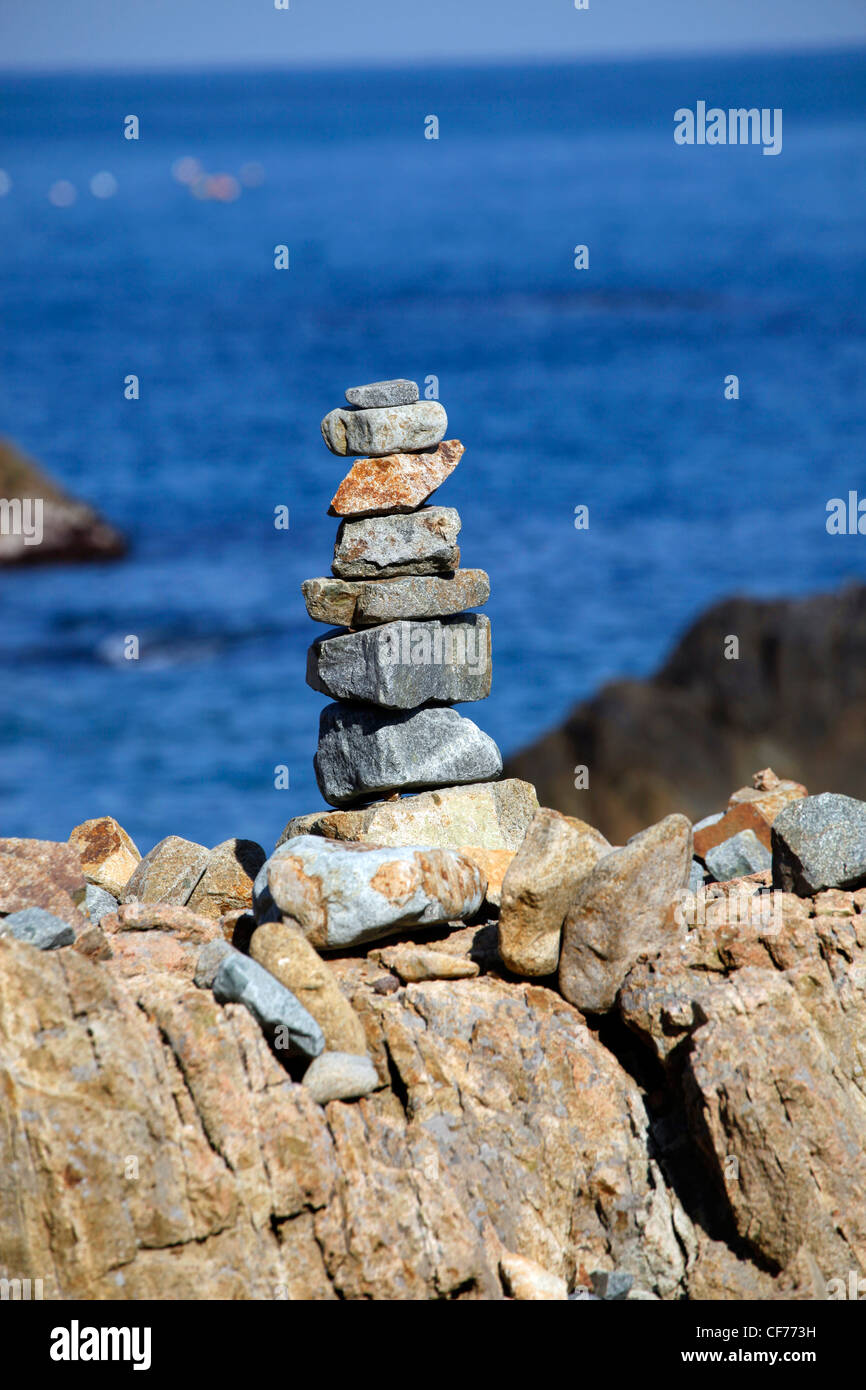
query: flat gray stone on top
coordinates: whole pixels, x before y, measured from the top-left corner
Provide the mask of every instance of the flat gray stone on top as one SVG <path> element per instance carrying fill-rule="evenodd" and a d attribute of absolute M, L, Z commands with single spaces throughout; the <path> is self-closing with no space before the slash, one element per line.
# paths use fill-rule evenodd
<path fill-rule="evenodd" d="M 331 577 L 311 578 L 303 582 L 302 589 L 309 616 L 317 621 L 350 627 L 366 627 L 402 619 L 444 618 L 484 605 L 489 597 L 490 587 L 488 574 L 481 570 L 459 570 L 450 576 L 408 576 L 368 580 L 345 580 Z"/>
<path fill-rule="evenodd" d="M 359 408 L 371 408 L 416 403 L 419 399 L 419 389 L 417 383 L 408 379 L 392 379 L 368 384 L 347 389 L 345 393 L 346 399 L 349 404 Z"/>
<path fill-rule="evenodd" d="M 253 1016 L 267 1036 L 273 1040 L 278 1049 L 289 1055 L 318 1056 L 324 1049 L 324 1036 L 320 1027 L 295 996 L 260 964 L 236 950 L 230 950 L 219 962 L 212 983 L 214 997 L 221 1003 L 233 1002 L 243 1004 Z"/>
<path fill-rule="evenodd" d="M 774 886 L 807 897 L 826 888 L 855 889 L 866 884 L 866 802 L 840 794 L 825 793 L 791 801 L 773 821 L 771 834 Z"/>
<path fill-rule="evenodd" d="M 324 440 L 331 452 L 343 456 L 381 457 L 402 452 L 415 452 L 431 448 L 444 439 L 448 422 L 446 412 L 439 402 L 426 400 L 411 404 L 360 410 L 338 408 L 330 412 L 322 421 L 321 428 Z"/>
<path fill-rule="evenodd" d="M 306 678 L 308 686 L 335 699 L 361 701 L 391 709 L 415 709 L 427 703 L 445 704 L 476 701 L 488 697 L 491 681 L 490 621 L 485 615 L 463 614 L 457 617 L 425 622 L 397 621 L 351 633 L 333 632 L 320 638 L 309 647 Z"/>
<path fill-rule="evenodd" d="M 0 936 L 9 935 L 20 941 L 42 950 L 49 950 L 73 944 L 75 940 L 75 931 L 71 925 L 43 908 L 37 907 L 28 907 L 12 913 L 0 920 Z"/>
<path fill-rule="evenodd" d="M 704 859 L 708 870 L 717 883 L 770 869 L 772 856 L 751 828 L 741 831 L 707 850 Z"/>
<path fill-rule="evenodd" d="M 319 743 L 314 763 L 318 785 L 325 800 L 334 806 L 349 805 L 356 800 L 393 792 L 493 780 L 502 774 L 502 757 L 494 741 L 469 720 L 449 707 L 394 713 L 339 702 L 325 707 L 320 716 Z"/>
<path fill-rule="evenodd" d="M 460 562 L 460 552 L 456 542 L 462 524 L 456 508 L 428 505 L 410 513 L 342 520 L 337 534 L 332 567 L 333 575 L 345 579 L 371 579 L 401 575 L 421 575 L 445 573 L 456 570 Z"/>
<path fill-rule="evenodd" d="M 325 1051 L 309 1065 L 301 1082 L 317 1103 L 323 1106 L 331 1101 L 356 1099 L 369 1094 L 380 1085 L 376 1070 L 369 1056 L 339 1052 Z"/>

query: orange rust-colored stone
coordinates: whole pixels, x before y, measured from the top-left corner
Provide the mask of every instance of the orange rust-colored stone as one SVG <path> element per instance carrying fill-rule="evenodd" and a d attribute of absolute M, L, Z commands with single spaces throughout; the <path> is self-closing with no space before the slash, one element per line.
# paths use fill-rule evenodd
<path fill-rule="evenodd" d="M 435 450 L 418 453 L 401 453 L 378 457 L 357 459 L 340 485 L 330 505 L 329 514 L 342 517 L 381 514 L 396 511 L 413 511 L 424 503 L 458 465 L 465 448 L 457 439 L 442 442 Z"/>

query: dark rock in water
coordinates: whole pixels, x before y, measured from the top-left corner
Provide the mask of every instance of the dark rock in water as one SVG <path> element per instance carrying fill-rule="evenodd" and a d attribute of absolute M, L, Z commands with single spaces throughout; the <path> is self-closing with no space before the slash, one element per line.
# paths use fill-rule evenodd
<path fill-rule="evenodd" d="M 75 931 L 70 924 L 39 907 L 31 907 L 12 913 L 0 921 L 0 936 L 11 935 L 18 940 L 42 950 L 50 950 L 73 944 L 75 940 Z"/>
<path fill-rule="evenodd" d="M 113 559 L 124 555 L 128 548 L 127 540 L 90 506 L 68 495 L 33 463 L 8 442 L 0 441 L 0 566 Z"/>
<path fill-rule="evenodd" d="M 856 584 L 840 592 L 803 599 L 771 601 L 731 598 L 712 607 L 683 636 L 662 668 L 650 679 L 615 681 L 575 709 L 564 724 L 506 761 L 505 775 L 534 781 L 541 803 L 580 818 L 599 828 L 613 843 L 623 843 L 632 833 L 674 811 L 682 811 L 694 821 L 727 805 L 731 787 L 750 782 L 753 770 L 771 762 L 778 772 L 813 787 L 827 787 L 866 799 L 866 586 Z M 726 635 L 739 636 L 740 660 L 722 659 Z M 592 770 L 588 789 L 575 789 L 574 768 L 582 764 Z"/>
<path fill-rule="evenodd" d="M 774 885 L 779 888 L 807 897 L 826 888 L 855 889 L 866 883 L 866 803 L 843 795 L 827 793 L 800 799 L 789 804 L 775 820 L 772 828 Z"/>

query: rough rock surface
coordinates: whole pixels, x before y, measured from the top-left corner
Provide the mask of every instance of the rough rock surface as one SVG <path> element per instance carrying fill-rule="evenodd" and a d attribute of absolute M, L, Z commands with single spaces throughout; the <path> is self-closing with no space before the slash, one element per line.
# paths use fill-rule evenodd
<path fill-rule="evenodd" d="M 500 781 L 441 788 L 372 804 L 361 809 L 317 812 L 294 818 L 287 823 L 278 844 L 300 834 L 320 834 L 332 839 L 361 841 L 381 845 L 430 844 L 462 850 L 465 845 L 491 850 L 517 851 L 538 808 L 537 796 L 531 783 L 517 779 L 504 779 Z"/>
<path fill-rule="evenodd" d="M 403 983 L 415 983 L 423 980 L 473 978 L 479 974 L 480 966 L 468 956 L 455 954 L 430 947 L 402 944 L 390 947 L 378 948 L 370 952 L 370 959 L 376 960 L 400 977 Z"/>
<path fill-rule="evenodd" d="M 500 952 L 507 967 L 515 973 L 533 976 L 544 976 L 556 972 L 559 961 L 562 923 L 580 882 L 611 848 L 605 838 L 592 827 L 547 808 L 541 808 L 536 814 L 505 876 L 502 887 L 500 919 Z"/>
<path fill-rule="evenodd" d="M 360 517 L 389 514 L 395 512 L 411 512 L 420 507 L 456 468 L 465 450 L 458 440 L 441 443 L 435 451 L 416 454 L 397 453 L 381 458 L 370 457 L 357 460 L 338 488 L 329 508 L 330 515 L 345 517 Z"/>
<path fill-rule="evenodd" d="M 50 950 L 73 944 L 76 933 L 68 923 L 39 907 L 28 907 L 12 913 L 0 920 L 0 936 L 10 936 L 40 950 Z"/>
<path fill-rule="evenodd" d="M 391 792 L 486 781 L 501 775 L 502 759 L 495 742 L 470 720 L 449 708 L 435 708 L 391 714 L 343 703 L 327 705 L 320 715 L 319 741 L 314 763 L 318 785 L 324 799 L 335 807 Z"/>
<path fill-rule="evenodd" d="M 256 961 L 228 947 L 217 966 L 211 986 L 216 1000 L 222 1003 L 238 1003 L 245 1006 L 274 1045 L 287 1056 L 317 1057 L 324 1048 L 324 1037 L 317 1023 L 291 992 Z M 222 948 L 226 943 L 214 943 Z"/>
<path fill-rule="evenodd" d="M 124 901 L 164 902 L 182 905 L 187 903 L 207 866 L 210 853 L 206 847 L 171 834 L 162 840 L 141 860 L 127 883 L 123 896 Z"/>
<path fill-rule="evenodd" d="M 303 1076 L 303 1085 L 318 1104 L 325 1105 L 334 1100 L 352 1100 L 368 1095 L 380 1085 L 376 1070 L 368 1056 L 334 1051 L 325 1051 L 313 1060 Z"/>
<path fill-rule="evenodd" d="M 323 438 L 332 453 L 343 456 L 354 454 L 379 457 L 403 451 L 425 450 L 437 445 L 444 437 L 448 423 L 447 414 L 439 401 L 425 400 L 407 404 L 368 408 L 355 410 L 340 408 L 333 410 L 323 419 L 321 427 Z"/>
<path fill-rule="evenodd" d="M 246 910 L 251 907 L 253 881 L 267 858 L 264 849 L 254 841 L 233 838 L 222 843 L 210 851 L 204 872 L 187 900 L 189 908 L 205 916 L 218 918 L 228 913 Z"/>
<path fill-rule="evenodd" d="M 606 854 L 582 880 L 563 924 L 559 982 L 563 995 L 584 1012 L 603 1013 L 610 1009 L 628 972 L 641 954 L 657 950 L 673 935 L 683 933 L 675 918 L 676 895 L 688 885 L 692 854 L 691 826 L 684 816 L 672 815 L 634 837 L 626 846 Z"/>
<path fill-rule="evenodd" d="M 644 1088 L 570 1005 L 549 988 L 499 978 L 495 948 L 482 945 L 497 926 L 430 929 L 426 947 L 480 963 L 478 978 L 400 985 L 377 961 L 356 953 L 334 961 L 332 969 L 360 1019 L 380 1087 L 362 1099 L 319 1106 L 284 1066 L 245 1007 L 225 1003 L 157 963 L 134 975 L 70 949 L 41 953 L 6 937 L 0 941 L 0 1265 L 7 1277 L 43 1278 L 46 1299 L 494 1299 L 502 1297 L 501 1270 L 509 1255 L 530 1261 L 579 1296 L 631 1276 L 634 1297 L 827 1298 L 832 1279 L 866 1267 L 863 1065 L 866 1048 L 866 892 L 825 891 L 810 900 L 772 892 L 753 878 L 739 886 L 719 885 L 711 901 L 727 909 L 736 891 L 782 901 L 781 920 L 765 933 L 706 918 L 635 963 L 618 999 L 636 1048 L 664 1070 Z M 110 941 L 217 934 L 217 924 L 177 906 L 132 904 L 118 910 L 130 923 Z"/>
<path fill-rule="evenodd" d="M 801 894 L 811 894 L 827 888 L 857 888 L 866 883 L 866 802 L 830 793 L 794 800 L 777 816 L 772 829 L 774 883 L 777 887 Z"/>
<path fill-rule="evenodd" d="M 754 769 L 772 766 L 816 790 L 827 789 L 866 800 L 866 585 L 850 584 L 837 593 L 787 600 L 730 599 L 712 606 L 684 635 L 657 674 L 647 680 L 618 680 L 575 708 L 564 724 L 507 761 L 506 775 L 534 780 L 541 802 L 599 827 L 612 843 L 621 843 L 644 826 L 678 810 L 694 821 L 726 805 L 731 788 L 750 782 Z M 739 635 L 740 660 L 719 660 L 727 634 Z M 587 789 L 575 789 L 574 766 L 591 766 L 592 776 Z"/>
<path fill-rule="evenodd" d="M 456 542 L 461 528 L 461 521 L 457 510 L 449 507 L 425 506 L 410 514 L 342 521 L 338 530 L 332 566 L 333 575 L 349 579 L 359 579 L 406 575 L 431 575 L 456 571 L 459 565 L 460 552 Z"/>
<path fill-rule="evenodd" d="M 771 854 L 752 829 L 745 829 L 715 845 L 704 853 L 704 861 L 709 872 L 716 881 L 724 881 L 769 869 L 772 863 Z"/>
<path fill-rule="evenodd" d="M 398 619 L 418 619 L 442 617 L 485 605 L 490 595 L 489 578 L 483 570 L 457 570 L 450 576 L 410 576 L 361 581 L 351 581 L 324 577 L 308 579 L 302 585 L 307 612 L 313 620 L 349 627 L 365 627 Z"/>
<path fill-rule="evenodd" d="M 422 622 L 389 622 L 375 628 L 348 633 L 337 630 L 318 639 L 309 647 L 306 678 L 308 686 L 337 700 L 361 701 L 389 709 L 414 709 L 429 703 L 471 702 L 486 698 L 490 691 L 492 666 L 489 619 L 483 615 L 463 614 L 458 617 Z"/>
<path fill-rule="evenodd" d="M 250 954 L 297 998 L 322 1029 L 326 1049 L 332 1052 L 366 1054 L 365 1032 L 362 1023 L 341 991 L 334 975 L 299 928 L 286 922 L 269 922 L 256 927 L 250 942 Z"/>
<path fill-rule="evenodd" d="M 406 379 L 390 379 L 356 387 L 348 388 L 345 393 L 346 399 L 349 404 L 362 409 L 377 407 L 410 404 L 419 401 L 419 390 L 416 382 Z"/>
<path fill-rule="evenodd" d="M 302 836 L 285 842 L 273 855 L 265 868 L 268 895 L 261 894 L 260 880 L 256 885 L 256 912 L 270 916 L 271 902 L 279 913 L 296 923 L 314 946 L 330 950 L 352 946 L 408 926 L 422 927 L 473 916 L 482 904 L 485 885 L 477 866 L 450 850 L 432 847 L 376 847 L 358 843 L 338 842 L 315 836 Z"/>
<path fill-rule="evenodd" d="M 565 1301 L 568 1296 L 566 1281 L 559 1276 L 551 1274 L 535 1262 L 512 1252 L 504 1252 L 500 1258 L 499 1267 L 505 1289 L 511 1298 L 524 1301 Z"/>
<path fill-rule="evenodd" d="M 694 854 L 704 860 L 708 851 L 746 830 L 752 831 L 764 847 L 769 851 L 771 847 L 771 826 L 754 802 L 747 801 L 734 804 L 726 813 L 711 817 L 694 827 Z"/>
<path fill-rule="evenodd" d="M 82 868 L 87 882 L 103 889 L 117 899 L 122 896 L 127 883 L 142 858 L 139 850 L 123 828 L 110 815 L 86 821 L 74 828 L 68 842 L 79 852 Z"/>
<path fill-rule="evenodd" d="M 0 839 L 0 914 L 8 914 L 30 907 L 39 907 L 70 924 L 77 933 L 85 931 L 90 924 L 85 912 L 86 884 L 78 851 L 68 844 L 20 838 Z"/>

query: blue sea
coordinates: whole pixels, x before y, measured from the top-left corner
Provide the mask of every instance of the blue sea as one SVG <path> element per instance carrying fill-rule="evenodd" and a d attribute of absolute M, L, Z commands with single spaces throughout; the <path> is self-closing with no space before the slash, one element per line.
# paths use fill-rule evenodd
<path fill-rule="evenodd" d="M 474 69 L 7 77 L 0 84 L 0 165 L 10 185 L 0 200 L 0 430 L 130 536 L 130 557 L 116 564 L 0 571 L 0 834 L 62 838 L 82 819 L 112 813 L 145 851 L 170 832 L 210 844 L 238 834 L 271 846 L 289 816 L 322 806 L 311 769 L 322 698 L 304 686 L 305 649 L 318 630 L 304 614 L 300 581 L 329 571 L 336 524 L 326 508 L 345 467 L 323 447 L 318 422 L 351 385 L 391 376 L 434 377 L 465 459 L 434 500 L 461 510 L 463 563 L 490 571 L 495 685 L 487 703 L 462 708 L 511 753 L 562 719 L 572 705 L 615 676 L 650 674 L 687 624 L 720 596 L 799 594 L 866 578 L 866 537 L 827 535 L 827 500 L 866 488 L 866 56 L 863 52 Z M 676 146 L 673 111 L 699 102 L 783 110 L 783 148 Z M 182 158 L 239 181 L 228 201 L 199 197 L 173 174 Z M 122 658 L 125 636 L 139 636 L 140 660 Z M 290 270 L 274 270 L 274 247 L 289 247 Z M 123 398 L 128 374 L 140 377 L 140 400 Z M 574 269 L 575 245 L 589 246 L 589 269 Z M 139 117 L 139 140 L 123 138 L 127 115 Z M 424 138 L 427 115 L 439 117 L 439 140 Z M 724 381 L 739 377 L 739 400 L 725 400 Z M 289 530 L 273 526 L 278 506 L 289 507 Z M 579 505 L 589 507 L 589 529 L 573 525 Z M 274 786 L 278 767 L 288 768 L 289 789 Z"/>

